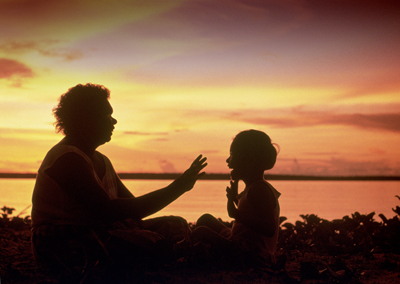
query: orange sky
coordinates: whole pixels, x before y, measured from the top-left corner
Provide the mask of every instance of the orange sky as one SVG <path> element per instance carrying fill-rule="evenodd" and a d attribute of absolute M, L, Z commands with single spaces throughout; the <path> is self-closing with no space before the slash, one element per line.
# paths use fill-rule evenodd
<path fill-rule="evenodd" d="M 228 172 L 225 161 L 232 138 L 241 130 L 252 128 L 265 131 L 281 148 L 273 173 L 291 174 L 358 175 L 400 175 L 400 1 L 293 1 L 289 0 L 263 1 L 238 0 L 214 1 L 142 1 L 0 0 L 0 155 L 0 172 L 36 172 L 45 154 L 63 135 L 55 133 L 51 111 L 60 95 L 78 83 L 100 83 L 111 90 L 111 102 L 118 123 L 111 142 L 98 149 L 111 158 L 117 172 L 181 172 L 200 152 L 209 158 L 208 172 Z"/>

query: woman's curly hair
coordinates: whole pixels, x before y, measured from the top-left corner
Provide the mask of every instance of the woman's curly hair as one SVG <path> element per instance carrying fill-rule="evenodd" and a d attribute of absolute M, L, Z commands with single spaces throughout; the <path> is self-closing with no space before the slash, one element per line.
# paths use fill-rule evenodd
<path fill-rule="evenodd" d="M 88 83 L 84 85 L 79 84 L 69 89 L 65 94 L 61 95 L 58 105 L 53 108 L 53 114 L 56 119 L 55 126 L 57 132 L 61 132 L 65 135 L 72 132 L 77 131 L 83 127 L 85 121 L 94 117 L 99 113 L 98 111 L 104 101 L 109 99 L 110 95 L 110 91 L 102 85 Z"/>

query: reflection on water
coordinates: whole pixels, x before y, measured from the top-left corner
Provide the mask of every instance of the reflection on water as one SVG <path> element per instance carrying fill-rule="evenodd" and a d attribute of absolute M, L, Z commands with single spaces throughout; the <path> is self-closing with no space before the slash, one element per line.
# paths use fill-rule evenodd
<path fill-rule="evenodd" d="M 282 194 L 280 198 L 281 215 L 287 217 L 289 222 L 294 222 L 301 219 L 300 214 L 316 214 L 320 217 L 329 220 L 341 218 L 357 211 L 364 215 L 376 211 L 375 220 L 380 221 L 378 214 L 382 213 L 389 219 L 396 214 L 390 209 L 400 204 L 395 195 L 400 195 L 400 181 L 272 181 L 271 184 Z M 231 220 L 226 213 L 226 200 L 225 191 L 228 181 L 208 181 L 202 180 L 197 182 L 192 191 L 186 193 L 173 203 L 161 211 L 151 217 L 166 215 L 179 215 L 191 222 L 195 221 L 202 213 L 210 213 L 225 220 Z M 15 214 L 18 214 L 31 203 L 31 197 L 35 179 L 0 179 L 0 208 L 4 205 L 16 208 Z M 122 180 L 135 196 L 139 196 L 150 191 L 167 186 L 172 181 L 166 180 Z M 21 215 L 30 214 L 29 210 Z"/>

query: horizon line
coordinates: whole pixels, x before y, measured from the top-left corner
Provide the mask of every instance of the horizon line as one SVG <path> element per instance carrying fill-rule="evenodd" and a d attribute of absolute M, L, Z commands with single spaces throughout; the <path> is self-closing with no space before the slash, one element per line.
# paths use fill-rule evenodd
<path fill-rule="evenodd" d="M 265 178 L 271 180 L 327 180 L 360 181 L 400 181 L 400 176 L 379 175 L 367 175 L 363 176 L 359 175 L 355 176 L 345 176 L 333 175 L 329 176 L 319 175 L 304 175 L 282 174 L 264 174 Z M 117 173 L 121 179 L 153 180 L 173 180 L 179 177 L 183 173 Z M 0 173 L 0 179 L 12 178 L 19 179 L 24 179 L 36 178 L 37 173 L 31 173 Z M 229 173 L 205 173 L 199 180 L 230 180 Z"/>

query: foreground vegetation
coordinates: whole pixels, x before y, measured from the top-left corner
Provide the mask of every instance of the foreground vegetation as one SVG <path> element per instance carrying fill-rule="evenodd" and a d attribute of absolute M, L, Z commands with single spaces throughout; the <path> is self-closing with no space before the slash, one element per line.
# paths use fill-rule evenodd
<path fill-rule="evenodd" d="M 285 222 L 285 218 L 281 216 L 281 224 L 278 253 L 280 265 L 273 267 L 260 263 L 250 262 L 245 259 L 237 262 L 230 261 L 214 251 L 207 251 L 207 247 L 187 247 L 187 252 L 180 258 L 156 267 L 145 267 L 148 269 L 133 269 L 124 279 L 123 283 L 282 283 L 364 283 L 397 283 L 400 279 L 400 206 L 392 209 L 397 215 L 389 219 L 380 213 L 377 217 L 374 212 L 367 215 L 355 213 L 333 221 L 327 221 L 315 215 L 301 215 L 302 221 L 298 221 L 294 224 Z M 30 217 L 13 216 L 13 209 L 3 206 L 0 221 L 0 283 L 58 283 L 59 279 L 48 271 L 36 267 L 30 247 Z M 104 276 L 100 270 L 92 270 L 91 277 L 97 283 Z M 90 277 L 83 277 L 81 283 L 89 283 Z"/>

